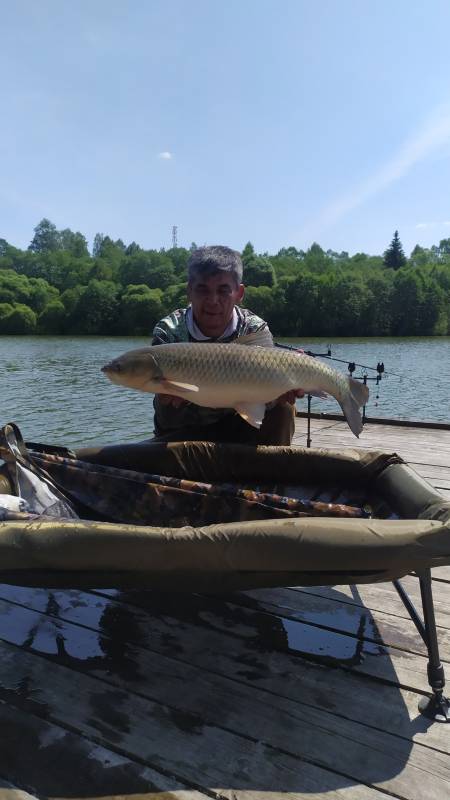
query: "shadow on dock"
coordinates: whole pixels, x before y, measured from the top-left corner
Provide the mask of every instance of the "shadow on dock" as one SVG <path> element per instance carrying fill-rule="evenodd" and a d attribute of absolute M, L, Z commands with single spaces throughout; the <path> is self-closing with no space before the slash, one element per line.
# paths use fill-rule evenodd
<path fill-rule="evenodd" d="M 405 649 L 386 644 L 369 610 L 352 604 L 338 589 L 330 590 L 327 610 L 320 611 L 306 594 L 288 589 L 277 590 L 278 606 L 266 590 L 224 596 L 172 595 L 140 591 L 69 592 L 1 586 L 0 637 L 2 641 L 0 707 L 3 735 L 0 775 L 42 795 L 77 797 L 186 791 L 192 787 L 212 793 L 332 791 L 355 784 L 380 785 L 394 793 L 410 756 L 413 736 L 430 725 L 424 718 L 410 712 L 399 684 L 407 685 L 408 669 L 416 670 L 417 660 Z"/>

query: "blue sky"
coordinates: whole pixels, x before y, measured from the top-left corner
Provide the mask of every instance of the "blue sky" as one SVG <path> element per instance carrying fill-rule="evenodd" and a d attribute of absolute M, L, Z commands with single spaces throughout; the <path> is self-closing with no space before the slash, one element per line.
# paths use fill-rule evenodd
<path fill-rule="evenodd" d="M 0 236 L 18 247 L 27 247 L 39 220 L 46 216 L 59 227 L 82 231 L 91 244 L 96 231 L 150 248 L 170 247 L 172 225 L 177 224 L 179 244 L 225 244 L 240 249 L 251 239 L 257 251 L 275 253 L 281 246 L 309 247 L 314 240 L 326 249 L 383 253 L 397 228 L 407 254 L 417 242 L 426 247 L 450 236 L 450 3 L 446 0 L 319 0 L 75 0 L 0 0 L 1 37 L 0 64 Z"/>

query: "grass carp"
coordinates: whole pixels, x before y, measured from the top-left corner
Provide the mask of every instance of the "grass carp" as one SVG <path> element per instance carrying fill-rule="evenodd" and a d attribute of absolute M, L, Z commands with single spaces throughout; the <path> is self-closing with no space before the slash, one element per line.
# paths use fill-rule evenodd
<path fill-rule="evenodd" d="M 241 337 L 231 343 L 188 343 L 163 344 L 128 351 L 103 367 L 102 371 L 114 383 L 142 391 L 175 395 L 198 405 L 213 408 L 234 408 L 249 425 L 260 428 L 267 404 L 290 390 L 301 389 L 308 393 L 324 397 L 331 395 L 337 400 L 353 433 L 358 437 L 362 429 L 360 409 L 368 401 L 369 391 L 367 386 L 308 355 L 273 347 L 270 335 L 256 333 Z"/>

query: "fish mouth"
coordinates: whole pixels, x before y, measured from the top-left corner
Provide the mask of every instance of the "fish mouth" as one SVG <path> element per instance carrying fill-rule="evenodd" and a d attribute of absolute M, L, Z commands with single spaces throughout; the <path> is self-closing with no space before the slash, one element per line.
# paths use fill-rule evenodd
<path fill-rule="evenodd" d="M 101 372 L 105 373 L 105 374 L 117 372 L 120 372 L 120 367 L 117 363 L 113 362 L 111 362 L 101 367 Z"/>

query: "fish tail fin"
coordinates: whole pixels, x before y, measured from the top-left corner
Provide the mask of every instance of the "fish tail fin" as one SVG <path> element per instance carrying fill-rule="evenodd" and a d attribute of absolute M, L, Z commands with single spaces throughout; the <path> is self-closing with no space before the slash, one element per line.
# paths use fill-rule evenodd
<path fill-rule="evenodd" d="M 359 437 L 363 427 L 360 408 L 367 403 L 369 395 L 369 390 L 366 384 L 360 382 L 351 377 L 347 376 L 348 384 L 348 391 L 339 403 L 350 428 L 356 437 Z"/>

